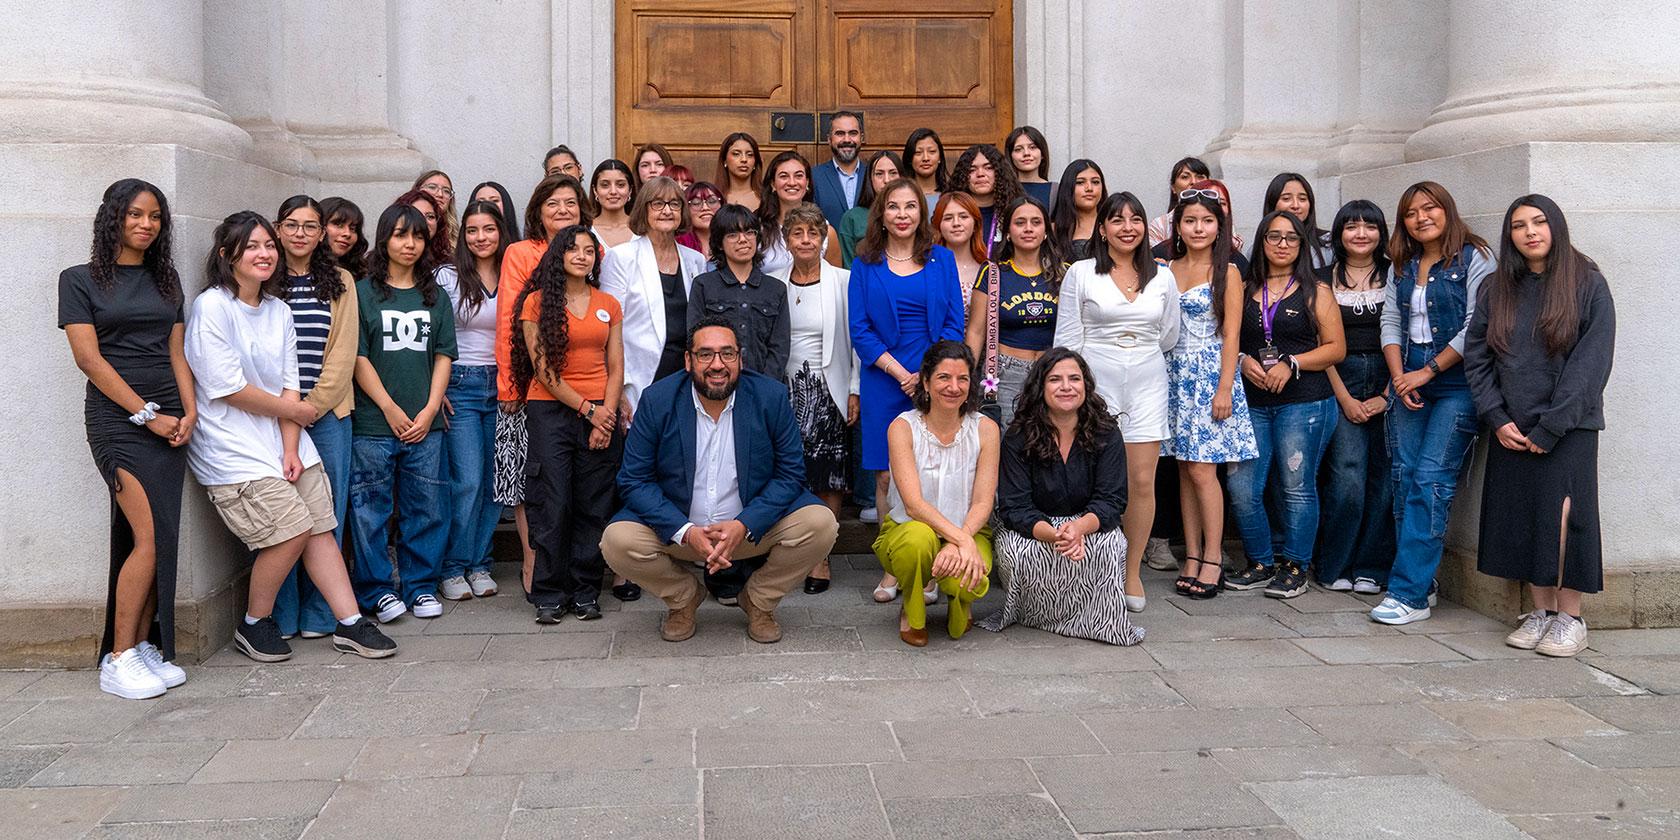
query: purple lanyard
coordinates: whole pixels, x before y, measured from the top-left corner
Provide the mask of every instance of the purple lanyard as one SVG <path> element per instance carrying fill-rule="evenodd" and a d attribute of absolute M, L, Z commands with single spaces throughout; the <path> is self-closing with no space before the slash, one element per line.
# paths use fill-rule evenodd
<path fill-rule="evenodd" d="M 1262 292 L 1262 300 L 1261 321 L 1266 342 L 1269 346 L 1273 344 L 1273 327 L 1277 310 L 1288 296 L 1295 283 L 1293 275 L 1283 289 L 1277 302 L 1272 304 L 1269 295 L 1269 284 L 1263 283 Z"/>

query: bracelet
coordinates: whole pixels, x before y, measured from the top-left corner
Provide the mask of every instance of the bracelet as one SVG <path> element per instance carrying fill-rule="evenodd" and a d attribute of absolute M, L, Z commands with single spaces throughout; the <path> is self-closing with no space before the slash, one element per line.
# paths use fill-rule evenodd
<path fill-rule="evenodd" d="M 1441 369 L 1436 359 L 1432 358 L 1427 361 L 1426 367 L 1431 371 L 1433 375 L 1441 375 Z"/>
<path fill-rule="evenodd" d="M 143 426 L 156 418 L 161 406 L 154 402 L 146 402 L 140 410 L 128 418 L 131 423 L 138 426 Z"/>
<path fill-rule="evenodd" d="M 1294 378 L 1298 379 L 1300 374 L 1300 370 L 1298 362 L 1293 354 L 1285 354 L 1282 358 L 1292 369 Z"/>

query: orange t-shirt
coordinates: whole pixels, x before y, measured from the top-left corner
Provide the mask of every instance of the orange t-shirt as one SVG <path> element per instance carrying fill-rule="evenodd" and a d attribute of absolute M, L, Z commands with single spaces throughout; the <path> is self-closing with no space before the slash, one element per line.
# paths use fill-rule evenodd
<path fill-rule="evenodd" d="M 565 355 L 558 373 L 560 378 L 586 399 L 596 401 L 605 400 L 607 384 L 607 349 L 611 327 L 623 321 L 620 304 L 613 296 L 598 289 L 592 289 L 587 309 L 581 319 L 567 309 L 567 339 Z M 526 300 L 519 320 L 535 322 L 539 320 L 544 298 L 543 292 L 533 292 Z M 533 379 L 527 398 L 531 400 L 555 400 L 540 382 Z"/>
<path fill-rule="evenodd" d="M 498 400 L 510 401 L 521 399 L 514 391 L 511 360 L 511 341 L 514 334 L 514 308 L 520 294 L 525 290 L 531 276 L 547 249 L 548 242 L 526 239 L 509 245 L 503 256 L 496 297 L 497 317 L 495 352 L 498 368 L 497 382 Z"/>

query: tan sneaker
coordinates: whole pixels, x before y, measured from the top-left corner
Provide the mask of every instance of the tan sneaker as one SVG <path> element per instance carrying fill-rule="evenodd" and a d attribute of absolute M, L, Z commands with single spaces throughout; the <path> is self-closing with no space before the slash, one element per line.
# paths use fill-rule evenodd
<path fill-rule="evenodd" d="M 777 643 L 782 637 L 782 631 L 772 612 L 759 609 L 751 600 L 747 591 L 743 590 L 740 594 L 738 604 L 748 617 L 748 635 L 752 640 L 761 644 Z"/>
<path fill-rule="evenodd" d="M 1526 650 L 1534 650 L 1546 633 L 1552 618 L 1543 611 L 1538 609 L 1523 615 L 1521 624 L 1505 638 L 1505 643 L 1510 647 Z"/>
<path fill-rule="evenodd" d="M 1176 571 L 1179 565 L 1177 558 L 1172 553 L 1166 539 L 1152 537 L 1147 540 L 1144 556 L 1144 562 L 1149 568 L 1159 571 Z"/>
<path fill-rule="evenodd" d="M 1583 619 L 1575 618 L 1560 612 L 1551 621 L 1544 636 L 1535 648 L 1538 653 L 1554 657 L 1573 657 L 1587 647 L 1587 626 Z"/>
<path fill-rule="evenodd" d="M 661 637 L 668 642 L 680 642 L 691 638 L 696 632 L 696 612 L 706 598 L 706 590 L 697 584 L 694 592 L 685 604 L 670 608 L 661 628 Z"/>

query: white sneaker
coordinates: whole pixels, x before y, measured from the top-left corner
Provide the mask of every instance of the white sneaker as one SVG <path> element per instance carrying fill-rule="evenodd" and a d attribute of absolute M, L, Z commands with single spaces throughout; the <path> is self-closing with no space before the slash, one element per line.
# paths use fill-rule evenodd
<path fill-rule="evenodd" d="M 142 641 L 134 649 L 144 664 L 165 683 L 166 688 L 175 688 L 185 683 L 187 679 L 186 672 L 176 665 L 163 659 L 160 651 L 148 641 Z"/>
<path fill-rule="evenodd" d="M 1178 567 L 1178 559 L 1172 554 L 1167 539 L 1151 537 L 1147 541 L 1144 562 L 1149 568 L 1159 571 L 1175 571 Z"/>
<path fill-rule="evenodd" d="M 412 611 L 415 617 L 429 619 L 441 616 L 443 612 L 442 604 L 434 595 L 424 594 L 417 597 L 412 606 Z"/>
<path fill-rule="evenodd" d="M 1572 657 L 1587 647 L 1587 627 L 1584 619 L 1576 618 L 1560 612 L 1552 618 L 1543 637 L 1539 641 L 1535 648 L 1538 653 L 1554 657 Z"/>
<path fill-rule="evenodd" d="M 446 599 L 457 601 L 470 599 L 474 594 L 465 577 L 461 576 L 454 576 L 442 580 L 439 585 L 439 594 Z"/>
<path fill-rule="evenodd" d="M 488 597 L 496 595 L 498 591 L 497 585 L 490 573 L 486 571 L 479 571 L 467 575 L 467 581 L 474 597 Z"/>
<path fill-rule="evenodd" d="M 1371 595 L 1381 593 L 1382 587 L 1375 579 L 1368 577 L 1356 577 L 1352 583 L 1352 591 L 1358 594 L 1362 594 Z"/>
<path fill-rule="evenodd" d="M 1505 644 L 1514 648 L 1526 650 L 1534 650 L 1545 635 L 1552 620 L 1544 611 L 1538 609 L 1520 616 L 1523 622 L 1505 638 Z"/>
<path fill-rule="evenodd" d="M 875 524 L 879 522 L 879 515 L 878 508 L 872 506 L 861 510 L 859 514 L 859 521 L 869 524 Z"/>
<path fill-rule="evenodd" d="M 1325 587 L 1328 591 L 1341 592 L 1349 592 L 1354 590 L 1354 583 L 1350 580 L 1346 578 L 1337 578 Z"/>
<path fill-rule="evenodd" d="M 164 680 L 152 671 L 133 649 L 113 655 L 108 653 L 101 662 L 100 675 L 100 687 L 102 691 L 126 699 L 147 699 L 163 695 L 167 688 Z"/>
<path fill-rule="evenodd" d="M 1412 608 L 1391 597 L 1387 597 L 1375 608 L 1370 612 L 1370 618 L 1374 621 L 1388 625 L 1402 625 L 1429 619 L 1432 611 L 1427 607 L 1420 609 Z"/>
<path fill-rule="evenodd" d="M 380 598 L 376 604 L 376 614 L 381 623 L 390 623 L 401 617 L 407 613 L 407 607 L 396 595 L 388 593 Z"/>

